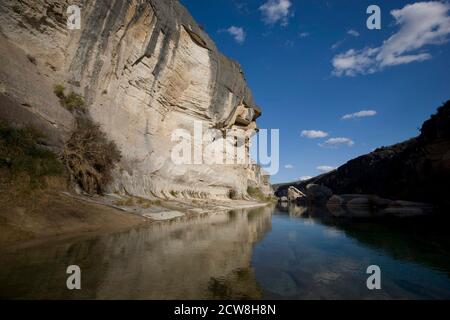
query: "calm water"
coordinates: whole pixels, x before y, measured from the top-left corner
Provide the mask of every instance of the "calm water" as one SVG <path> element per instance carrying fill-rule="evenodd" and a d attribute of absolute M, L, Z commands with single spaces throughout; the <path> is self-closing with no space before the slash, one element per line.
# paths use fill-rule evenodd
<path fill-rule="evenodd" d="M 117 234 L 74 239 L 0 253 L 0 298 L 18 298 L 71 299 L 76 298 L 99 299 L 253 299 L 261 298 L 288 299 L 450 299 L 450 238 L 448 231 L 449 224 L 431 218 L 377 222 L 334 219 L 325 211 L 295 207 L 275 208 L 267 207 L 248 211 L 243 210 L 165 222 Z M 66 267 L 73 264 L 80 265 L 82 272 L 82 290 L 70 291 L 66 289 Z M 366 267 L 373 264 L 380 266 L 382 290 L 369 291 L 366 286 Z"/>

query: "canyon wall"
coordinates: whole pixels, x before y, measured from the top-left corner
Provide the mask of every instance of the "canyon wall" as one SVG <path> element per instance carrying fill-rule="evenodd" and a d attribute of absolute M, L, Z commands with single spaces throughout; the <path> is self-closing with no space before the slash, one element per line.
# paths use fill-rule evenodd
<path fill-rule="evenodd" d="M 290 185 L 305 191 L 306 186 L 311 183 L 322 184 L 332 189 L 335 194 L 373 194 L 395 200 L 405 200 L 427 202 L 441 207 L 450 208 L 449 188 L 450 174 L 450 101 L 439 107 L 436 113 L 423 123 L 420 135 L 409 140 L 390 146 L 378 148 L 372 152 L 349 161 L 336 170 L 305 181 L 274 186 L 277 195 L 281 196 L 285 194 Z"/>
<path fill-rule="evenodd" d="M 177 128 L 193 133 L 195 121 L 201 121 L 203 128 L 230 129 L 256 129 L 256 118 L 262 113 L 254 101 L 240 66 L 220 53 L 210 38 L 177 0 L 82 0 L 78 1 L 56 0 L 3 0 L 0 9 L 0 52 L 2 59 L 0 66 L 0 118 L 19 126 L 34 125 L 47 135 L 45 143 L 51 149 L 61 150 L 74 127 L 74 116 L 62 107 L 53 91 L 54 84 L 62 84 L 85 98 L 91 116 L 121 151 L 122 159 L 115 171 L 110 191 L 145 197 L 160 196 L 169 197 L 227 197 L 231 193 L 245 197 L 250 184 L 268 190 L 267 178 L 260 175 L 258 167 L 250 164 L 240 165 L 197 164 L 176 165 L 170 160 L 173 146 L 172 134 Z M 81 30 L 68 30 L 66 25 L 68 5 L 77 4 L 81 9 Z"/>

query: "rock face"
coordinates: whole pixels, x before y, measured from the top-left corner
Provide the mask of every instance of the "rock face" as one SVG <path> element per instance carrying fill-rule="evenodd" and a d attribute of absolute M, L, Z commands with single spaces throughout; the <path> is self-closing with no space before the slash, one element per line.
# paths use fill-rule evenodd
<path fill-rule="evenodd" d="M 177 129 L 193 134 L 196 121 L 201 121 L 201 129 L 214 128 L 223 130 L 256 129 L 256 118 L 262 113 L 254 101 L 239 64 L 222 55 L 208 36 L 177 0 L 82 0 L 77 2 L 81 9 L 81 30 L 66 29 L 67 7 L 74 2 L 65 0 L 22 1 L 4 0 L 0 9 L 0 53 L 2 57 L 0 68 L 0 117 L 18 126 L 34 125 L 47 134 L 49 148 L 61 149 L 73 127 L 74 117 L 60 105 L 53 92 L 53 85 L 61 84 L 84 96 L 92 117 L 121 150 L 123 158 L 115 173 L 111 191 L 141 196 L 190 197 L 226 197 L 231 190 L 244 196 L 250 183 L 268 191 L 268 180 L 254 164 L 230 165 L 204 164 L 207 156 L 203 157 L 203 164 L 175 165 L 171 159 L 171 153 L 175 143 L 172 138 L 173 131 Z"/>
<path fill-rule="evenodd" d="M 292 186 L 288 188 L 288 200 L 291 202 L 297 201 L 301 201 L 302 198 L 303 200 L 306 196 L 305 194 L 296 188 Z"/>
<path fill-rule="evenodd" d="M 325 186 L 316 184 L 308 184 L 306 188 L 306 194 L 308 201 L 312 204 L 318 205 L 320 206 L 325 205 L 330 198 L 333 194 L 333 193 L 330 189 Z"/>
<path fill-rule="evenodd" d="M 371 153 L 352 160 L 332 172 L 319 176 L 308 181 L 279 186 L 276 194 L 280 193 L 291 184 L 301 190 L 305 190 L 306 185 L 310 183 L 322 184 L 332 189 L 334 194 L 371 194 L 394 200 L 405 200 L 425 202 L 446 207 L 450 207 L 449 183 L 450 179 L 450 100 L 438 109 L 437 113 L 422 124 L 421 133 L 418 137 L 392 146 L 377 149 Z"/>

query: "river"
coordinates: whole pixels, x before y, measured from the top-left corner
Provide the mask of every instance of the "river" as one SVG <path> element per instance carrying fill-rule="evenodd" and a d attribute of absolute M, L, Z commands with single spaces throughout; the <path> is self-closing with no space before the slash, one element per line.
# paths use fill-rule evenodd
<path fill-rule="evenodd" d="M 382 221 L 335 219 L 326 210 L 292 207 L 269 206 L 262 208 L 204 215 L 157 223 L 115 234 L 79 237 L 0 252 L 0 298 L 7 299 L 264 299 L 450 299 L 450 237 L 447 223 L 431 217 Z M 68 290 L 66 286 L 66 270 L 69 265 L 78 265 L 81 270 L 81 290 Z M 381 290 L 369 290 L 365 282 L 369 276 L 366 272 L 369 265 L 380 266 Z"/>

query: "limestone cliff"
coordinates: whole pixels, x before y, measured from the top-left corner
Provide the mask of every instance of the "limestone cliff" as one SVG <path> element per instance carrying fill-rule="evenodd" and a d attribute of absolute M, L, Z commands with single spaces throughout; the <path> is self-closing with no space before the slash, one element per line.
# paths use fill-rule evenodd
<path fill-rule="evenodd" d="M 174 165 L 170 158 L 172 146 L 171 135 L 175 129 L 184 129 L 192 133 L 195 120 L 202 121 L 204 128 L 256 128 L 255 120 L 261 113 L 254 101 L 239 64 L 222 55 L 208 36 L 177 0 L 82 0 L 78 1 L 58 0 L 3 0 L 0 9 L 0 52 L 2 59 L 0 66 L 0 116 L 17 126 L 34 125 L 46 133 L 48 146 L 57 150 L 62 148 L 74 124 L 73 116 L 60 106 L 52 90 L 55 84 L 64 84 L 84 96 L 92 117 L 118 146 L 123 156 L 117 169 L 111 191 L 141 196 L 225 197 L 232 191 L 245 196 L 248 184 L 267 187 L 266 180 L 253 165 Z M 77 4 L 81 9 L 81 30 L 68 30 L 66 26 L 67 6 Z"/>

